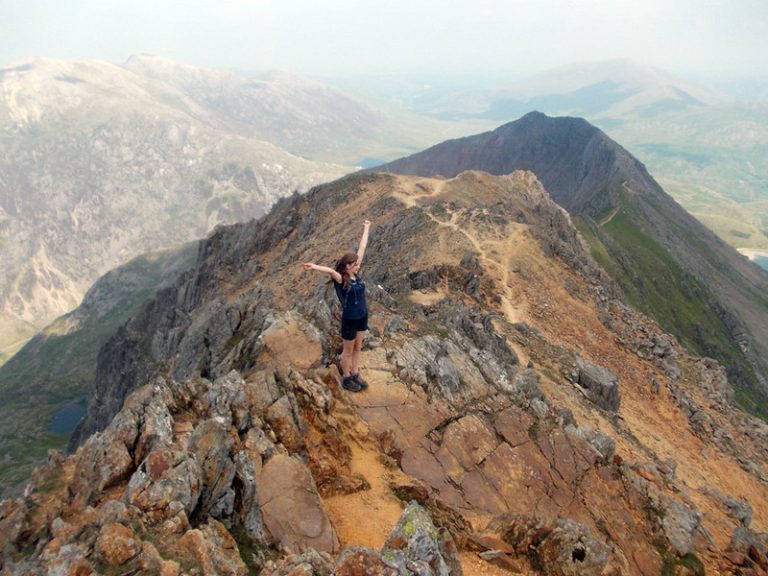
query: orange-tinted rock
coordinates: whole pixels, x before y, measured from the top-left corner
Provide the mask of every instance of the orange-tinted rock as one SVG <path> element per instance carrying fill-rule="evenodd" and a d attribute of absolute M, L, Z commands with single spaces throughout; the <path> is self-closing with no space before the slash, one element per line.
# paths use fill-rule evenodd
<path fill-rule="evenodd" d="M 215 574 L 212 560 L 208 551 L 208 545 L 202 532 L 198 529 L 193 529 L 188 531 L 178 540 L 177 544 L 178 548 L 200 568 L 205 575 Z"/>
<path fill-rule="evenodd" d="M 401 463 L 402 470 L 406 473 L 418 479 L 423 481 L 434 488 L 438 489 L 445 484 L 446 480 L 445 471 L 440 463 L 431 452 L 420 445 L 406 449 L 403 453 Z"/>
<path fill-rule="evenodd" d="M 279 441 L 287 448 L 289 452 L 293 453 L 299 450 L 303 447 L 303 435 L 298 424 L 288 396 L 283 396 L 270 406 L 267 410 L 265 418 L 276 434 Z"/>
<path fill-rule="evenodd" d="M 247 576 L 248 570 L 242 559 L 236 542 L 223 524 L 211 518 L 209 518 L 207 523 L 200 528 L 208 544 L 209 553 L 214 565 L 219 573 L 234 576 Z"/>
<path fill-rule="evenodd" d="M 516 406 L 512 406 L 499 413 L 494 422 L 494 426 L 496 429 L 510 445 L 516 446 L 524 443 L 530 441 L 528 431 L 534 421 L 531 416 Z"/>
<path fill-rule="evenodd" d="M 166 452 L 162 451 L 158 451 L 156 452 L 152 452 L 147 458 L 145 464 L 147 473 L 151 481 L 155 482 L 159 480 L 167 470 L 171 469 L 171 463 Z"/>
<path fill-rule="evenodd" d="M 277 453 L 264 465 L 259 480 L 259 499 L 264 525 L 276 542 L 285 547 L 299 551 L 310 547 L 323 552 L 336 552 L 339 547 L 338 539 L 326 513 L 311 476 L 305 465 L 295 458 Z"/>
<path fill-rule="evenodd" d="M 160 571 L 160 567 L 162 560 L 160 554 L 155 545 L 147 541 L 142 541 L 142 548 L 137 558 L 139 568 L 144 571 L 156 574 Z"/>
<path fill-rule="evenodd" d="M 177 545 L 181 552 L 196 563 L 204 575 L 226 574 L 233 576 L 246 576 L 248 572 L 240 557 L 238 549 L 234 540 L 223 525 L 215 520 L 209 519 L 208 523 L 204 525 L 199 529 L 193 529 L 188 531 L 178 540 Z M 170 566 L 166 565 L 166 569 L 171 570 Z"/>
<path fill-rule="evenodd" d="M 351 548 L 344 551 L 337 561 L 335 573 L 339 576 L 397 576 L 398 572 L 397 569 L 385 563 L 378 551 L 366 548 Z"/>
<path fill-rule="evenodd" d="M 472 470 L 492 452 L 498 444 L 494 431 L 486 421 L 474 415 L 470 415 L 450 424 L 445 430 L 440 447 L 435 454 L 444 471 L 453 482 L 460 484 L 465 473 Z"/>
<path fill-rule="evenodd" d="M 142 548 L 140 542 L 136 537 L 132 529 L 121 524 L 112 523 L 103 527 L 97 539 L 95 548 L 98 555 L 107 563 L 113 565 L 121 565 L 127 562 L 136 556 Z"/>
<path fill-rule="evenodd" d="M 180 566 L 178 562 L 174 560 L 162 560 L 160 567 L 160 576 L 179 576 L 180 572 Z"/>

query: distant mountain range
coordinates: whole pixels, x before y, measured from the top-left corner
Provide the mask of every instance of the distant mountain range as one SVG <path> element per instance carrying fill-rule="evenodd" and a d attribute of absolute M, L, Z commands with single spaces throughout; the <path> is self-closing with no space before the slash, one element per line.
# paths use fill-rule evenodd
<path fill-rule="evenodd" d="M 375 129 L 383 116 L 368 105 L 347 96 L 340 91 L 306 77 L 281 71 L 274 71 L 255 77 L 245 77 L 226 70 L 207 70 L 152 56 L 134 56 L 127 61 L 124 67 L 140 76 L 173 88 L 206 111 L 217 124 L 244 136 L 270 142 L 294 154 L 312 159 L 337 162 L 340 148 L 360 147 L 375 137 Z"/>
<path fill-rule="evenodd" d="M 500 175 L 517 170 L 530 170 L 538 176 L 555 201 L 568 210 L 582 234 L 589 241 L 594 257 L 619 283 L 631 303 L 654 318 L 698 354 L 715 357 L 728 368 L 731 383 L 736 386 L 740 402 L 751 410 L 768 417 L 768 274 L 735 251 L 683 209 L 654 180 L 642 164 L 600 130 L 579 118 L 551 118 L 539 113 L 531 113 L 494 131 L 446 142 L 409 157 L 373 169 L 411 175 L 453 177 L 465 170 L 481 170 Z"/>
<path fill-rule="evenodd" d="M 316 137 L 335 141 L 358 129 L 358 123 L 339 114 L 333 122 L 326 119 L 335 98 L 338 111 L 355 108 L 349 99 L 320 85 L 296 80 L 301 90 L 291 90 L 293 79 L 276 76 L 261 81 L 258 92 L 273 95 L 265 100 L 247 97 L 257 88 L 241 88 L 231 76 L 182 68 L 168 73 L 167 64 L 150 59 L 132 59 L 125 68 L 101 62 L 73 62 L 39 59 L 0 69 L 0 264 L 5 272 L 0 279 L 0 351 L 7 355 L 48 322 L 75 307 L 97 276 L 141 253 L 201 237 L 218 225 L 262 215 L 276 199 L 346 173 L 348 167 L 305 160 L 259 137 L 302 134 L 310 141 L 313 127 L 319 126 Z M 254 128 L 258 123 L 271 124 L 273 132 Z M 223 115 L 223 107 L 246 120 Z M 234 101 L 241 101 L 238 109 L 228 107 Z M 314 96 L 324 107 L 311 103 Z"/>
<path fill-rule="evenodd" d="M 540 110 L 567 115 L 586 117 L 595 121 L 602 119 L 617 121 L 631 116 L 648 118 L 669 112 L 677 112 L 692 108 L 718 105 L 727 101 L 727 97 L 715 90 L 706 88 L 691 82 L 685 82 L 661 70 L 640 66 L 628 60 L 616 60 L 567 65 L 491 88 L 460 92 L 421 101 L 419 111 L 431 115 L 456 118 L 478 116 L 500 121 L 516 118 L 532 110 Z"/>

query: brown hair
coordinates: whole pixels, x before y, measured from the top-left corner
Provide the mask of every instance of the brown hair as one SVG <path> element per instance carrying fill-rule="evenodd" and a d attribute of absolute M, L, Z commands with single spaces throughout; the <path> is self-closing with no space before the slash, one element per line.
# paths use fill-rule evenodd
<path fill-rule="evenodd" d="M 341 275 L 342 279 L 342 287 L 347 290 L 350 276 L 347 270 L 347 265 L 355 263 L 358 259 L 358 255 L 353 252 L 347 252 L 337 262 L 335 266 L 335 271 Z"/>

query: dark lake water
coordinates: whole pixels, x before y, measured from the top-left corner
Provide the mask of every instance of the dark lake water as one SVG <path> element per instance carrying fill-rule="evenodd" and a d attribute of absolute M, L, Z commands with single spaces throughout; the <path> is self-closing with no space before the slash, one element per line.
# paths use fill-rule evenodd
<path fill-rule="evenodd" d="M 70 435 L 86 411 L 87 407 L 87 396 L 82 396 L 72 400 L 66 404 L 55 413 L 49 427 L 49 431 L 57 434 Z"/>
<path fill-rule="evenodd" d="M 768 270 L 768 257 L 758 257 L 753 260 L 753 262 L 754 262 L 763 268 L 767 270 Z"/>

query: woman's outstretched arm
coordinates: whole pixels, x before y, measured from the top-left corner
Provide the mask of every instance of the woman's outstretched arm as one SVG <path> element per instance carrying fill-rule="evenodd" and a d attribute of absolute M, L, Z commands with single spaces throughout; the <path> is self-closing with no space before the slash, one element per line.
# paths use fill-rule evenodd
<path fill-rule="evenodd" d="M 362 262 L 365 251 L 367 246 L 369 233 L 370 224 L 371 224 L 370 220 L 365 220 L 363 223 L 363 232 L 357 253 L 357 265 L 360 266 Z"/>
<path fill-rule="evenodd" d="M 340 274 L 335 270 L 331 268 L 307 262 L 303 264 L 304 270 L 312 270 L 327 274 L 331 276 L 335 282 L 340 283 L 342 282 L 342 278 Z"/>

